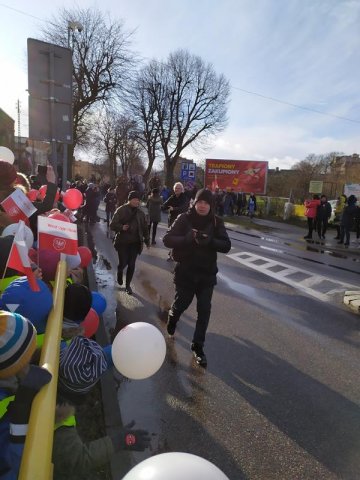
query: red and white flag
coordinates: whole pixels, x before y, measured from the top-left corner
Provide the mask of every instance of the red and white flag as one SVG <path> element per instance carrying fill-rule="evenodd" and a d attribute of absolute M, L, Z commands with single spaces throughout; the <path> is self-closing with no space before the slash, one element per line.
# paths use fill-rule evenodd
<path fill-rule="evenodd" d="M 16 188 L 15 191 L 1 202 L 1 204 L 5 212 L 13 219 L 14 223 L 20 220 L 25 220 L 35 213 L 37 209 L 36 209 L 32 203 L 28 198 L 20 189 Z"/>
<path fill-rule="evenodd" d="M 57 220 L 48 217 L 38 216 L 38 249 L 40 250 L 44 249 L 53 250 L 59 253 L 62 253 L 70 255 L 76 255 L 78 252 L 78 247 L 77 226 L 68 222 Z"/>
<path fill-rule="evenodd" d="M 40 287 L 37 283 L 35 276 L 32 270 L 30 260 L 28 254 L 28 248 L 25 242 L 25 226 L 24 222 L 20 219 L 18 226 L 18 230 L 16 231 L 14 239 L 10 253 L 7 264 L 7 268 L 11 268 L 26 275 L 29 283 L 30 288 L 34 291 L 40 291 Z"/>

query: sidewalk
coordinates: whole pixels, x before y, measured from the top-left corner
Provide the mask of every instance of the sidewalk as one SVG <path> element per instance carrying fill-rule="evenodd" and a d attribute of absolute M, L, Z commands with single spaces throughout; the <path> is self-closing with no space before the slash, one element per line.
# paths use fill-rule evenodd
<path fill-rule="evenodd" d="M 351 231 L 350 244 L 348 248 L 341 244 L 337 244 L 338 240 L 334 239 L 336 232 L 332 227 L 327 232 L 325 240 L 320 240 L 316 232 L 313 233 L 313 240 L 306 241 L 303 237 L 307 232 L 307 226 L 304 221 L 304 228 L 289 223 L 281 222 L 277 222 L 273 220 L 258 218 L 251 220 L 245 216 L 240 217 L 230 217 L 241 223 L 239 224 L 228 221 L 229 217 L 224 218 L 226 228 L 231 231 L 235 231 L 241 233 L 256 236 L 270 235 L 281 239 L 288 242 L 297 243 L 304 245 L 311 245 L 329 248 L 336 251 L 345 253 L 350 251 L 353 254 L 360 254 L 360 239 L 356 239 L 356 233 Z"/>

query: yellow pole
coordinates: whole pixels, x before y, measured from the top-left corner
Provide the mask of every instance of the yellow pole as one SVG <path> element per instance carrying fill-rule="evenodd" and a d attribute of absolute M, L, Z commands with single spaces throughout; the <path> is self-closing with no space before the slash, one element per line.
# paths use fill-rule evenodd
<path fill-rule="evenodd" d="M 64 295 L 67 271 L 66 261 L 62 260 L 58 264 L 55 283 L 53 292 L 54 302 L 53 308 L 50 313 L 48 319 L 45 332 L 45 337 L 40 360 L 40 365 L 48 370 L 52 375 L 52 379 L 50 383 L 41 389 L 33 401 L 29 423 L 21 465 L 19 476 L 19 480 L 52 480 L 52 452 L 54 431 L 59 359 L 60 346 L 63 316 Z"/>

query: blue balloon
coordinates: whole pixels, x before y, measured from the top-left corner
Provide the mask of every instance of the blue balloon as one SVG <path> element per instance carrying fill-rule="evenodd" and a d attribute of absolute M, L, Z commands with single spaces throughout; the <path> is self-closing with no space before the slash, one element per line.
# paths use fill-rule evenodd
<path fill-rule="evenodd" d="M 36 329 L 38 334 L 44 333 L 48 316 L 53 305 L 53 297 L 47 285 L 42 280 L 36 279 L 39 288 L 38 292 L 32 290 L 26 277 L 20 277 L 9 284 L 9 286 L 5 289 L 1 298 L 1 308 L 5 310 L 20 314 L 32 322 Z"/>
<path fill-rule="evenodd" d="M 98 315 L 100 315 L 106 310 L 107 304 L 105 297 L 101 293 L 97 292 L 91 292 L 92 296 L 92 303 L 91 307 L 95 310 Z"/>

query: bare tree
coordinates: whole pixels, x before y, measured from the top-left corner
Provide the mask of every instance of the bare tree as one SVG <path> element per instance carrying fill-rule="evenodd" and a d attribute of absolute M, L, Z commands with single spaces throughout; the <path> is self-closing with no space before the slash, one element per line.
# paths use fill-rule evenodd
<path fill-rule="evenodd" d="M 137 110 L 136 118 L 142 134 L 144 145 L 152 145 L 151 156 L 155 153 L 159 141 L 166 167 L 166 184 L 171 186 L 174 182 L 174 168 L 183 150 L 189 146 L 201 142 L 206 143 L 211 136 L 223 130 L 227 123 L 227 108 L 230 87 L 228 82 L 223 75 L 217 75 L 212 65 L 204 62 L 201 58 L 183 50 L 178 50 L 170 55 L 166 62 L 153 60 L 141 71 L 138 86 L 141 92 L 135 111 Z M 150 125 L 150 136 L 146 125 Z M 152 157 L 148 155 L 150 162 Z M 146 108 L 141 107 L 145 104 Z"/>
<path fill-rule="evenodd" d="M 86 145 L 90 126 L 89 115 L 93 110 L 94 106 L 100 102 L 110 104 L 119 93 L 124 83 L 130 76 L 130 71 L 134 64 L 134 57 L 130 50 L 129 34 L 125 30 L 122 22 L 105 17 L 99 10 L 92 8 L 83 9 L 79 8 L 67 9 L 63 8 L 42 31 L 43 40 L 67 47 L 70 43 L 73 53 L 73 147 L 80 145 Z M 70 37 L 69 22 L 76 22 L 81 24 L 81 29 Z"/>
<path fill-rule="evenodd" d="M 157 119 L 157 113 L 154 95 L 151 89 L 152 85 L 148 80 L 147 74 L 147 70 L 143 68 L 137 75 L 131 86 L 125 98 L 129 111 L 137 123 L 136 136 L 137 140 L 147 156 L 147 165 L 143 177 L 145 185 L 147 185 L 160 145 L 159 130 L 159 123 Z"/>
<path fill-rule="evenodd" d="M 118 164 L 122 170 L 122 174 L 127 176 L 131 173 L 139 173 L 142 168 L 142 163 L 140 155 L 141 147 L 137 141 L 136 136 L 136 125 L 134 120 L 113 110 L 108 109 L 100 115 L 94 123 L 92 137 L 92 143 L 96 153 L 101 158 L 105 158 L 109 163 L 109 176 L 113 183 L 117 175 Z"/>

